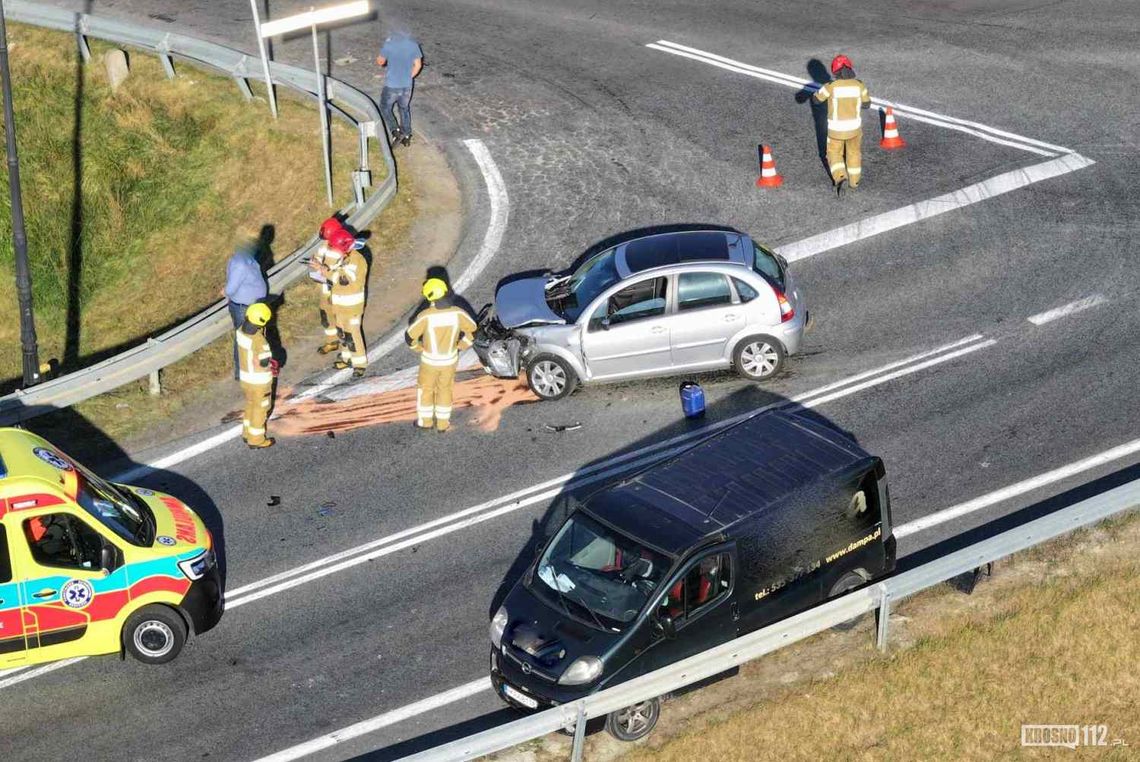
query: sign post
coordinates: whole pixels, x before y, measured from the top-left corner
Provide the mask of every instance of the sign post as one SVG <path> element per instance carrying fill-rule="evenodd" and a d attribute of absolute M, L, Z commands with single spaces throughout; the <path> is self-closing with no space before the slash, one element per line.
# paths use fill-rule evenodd
<path fill-rule="evenodd" d="M 319 9 L 311 8 L 308 12 L 268 22 L 260 26 L 260 38 L 263 39 L 282 35 L 309 27 L 311 31 L 314 59 L 314 66 L 318 87 L 317 93 L 322 135 L 322 150 L 324 162 L 327 194 L 329 206 L 333 207 L 333 199 L 331 165 L 331 139 L 326 98 L 325 77 L 321 65 L 317 29 L 319 25 L 356 18 L 370 13 L 369 0 L 355 0 L 355 1 Z"/>
<path fill-rule="evenodd" d="M 265 81 L 267 89 L 267 94 L 272 114 L 275 120 L 278 116 L 277 103 L 270 73 L 265 39 L 261 33 L 261 23 L 259 10 L 257 4 L 259 0 L 250 0 L 253 17 Z"/>

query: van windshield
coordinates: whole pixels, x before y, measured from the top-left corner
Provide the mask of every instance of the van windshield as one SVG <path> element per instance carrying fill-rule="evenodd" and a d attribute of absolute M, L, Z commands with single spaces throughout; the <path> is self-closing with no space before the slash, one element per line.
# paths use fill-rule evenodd
<path fill-rule="evenodd" d="M 116 488 L 73 462 L 79 475 L 76 502 L 91 515 L 118 535 L 136 545 L 146 545 L 146 536 L 149 530 L 148 521 L 139 508 L 125 495 Z"/>
<path fill-rule="evenodd" d="M 617 631 L 636 618 L 662 580 L 670 565 L 668 558 L 639 544 L 631 538 L 612 531 L 583 513 L 577 513 L 567 520 L 542 555 L 528 584 L 530 589 L 545 600 L 586 622 Z"/>

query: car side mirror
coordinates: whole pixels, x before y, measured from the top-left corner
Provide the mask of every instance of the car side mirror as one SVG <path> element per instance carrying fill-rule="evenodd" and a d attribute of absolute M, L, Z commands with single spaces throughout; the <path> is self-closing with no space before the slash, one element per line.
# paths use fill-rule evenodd
<path fill-rule="evenodd" d="M 672 639 L 676 637 L 676 627 L 673 618 L 667 614 L 657 616 L 654 620 L 658 633 L 666 639 Z"/>
<path fill-rule="evenodd" d="M 104 544 L 101 549 L 100 558 L 100 564 L 101 568 L 109 573 L 113 572 L 119 566 L 118 561 L 118 555 L 114 546 L 109 544 Z"/>
<path fill-rule="evenodd" d="M 611 326 L 611 321 L 609 317 L 602 317 L 599 323 L 603 330 L 609 330 Z"/>

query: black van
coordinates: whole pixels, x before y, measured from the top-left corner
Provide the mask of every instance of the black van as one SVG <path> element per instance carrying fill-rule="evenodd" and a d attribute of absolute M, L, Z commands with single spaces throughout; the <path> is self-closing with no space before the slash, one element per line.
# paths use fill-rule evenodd
<path fill-rule="evenodd" d="M 887 484 L 882 461 L 805 411 L 770 411 L 743 422 L 662 463 L 592 495 L 575 507 L 507 596 L 491 622 L 491 677 L 498 694 L 514 707 L 532 711 L 567 702 L 659 668 L 769 624 L 890 573 L 894 569 L 896 544 L 892 534 Z M 655 700 L 610 715 L 606 729 L 619 738 L 630 741 L 651 731 L 660 710 Z"/>

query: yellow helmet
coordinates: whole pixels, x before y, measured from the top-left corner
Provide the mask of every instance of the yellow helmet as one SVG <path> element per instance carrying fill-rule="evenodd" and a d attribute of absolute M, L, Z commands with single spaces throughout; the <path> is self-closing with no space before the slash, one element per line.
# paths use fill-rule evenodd
<path fill-rule="evenodd" d="M 423 284 L 422 295 L 430 302 L 434 302 L 442 298 L 447 294 L 448 290 L 447 284 L 441 278 L 430 278 Z"/>
<path fill-rule="evenodd" d="M 246 311 L 245 318 L 252 324 L 256 326 L 265 326 L 269 321 L 272 315 L 269 306 L 263 303 L 256 303 L 249 306 Z"/>

